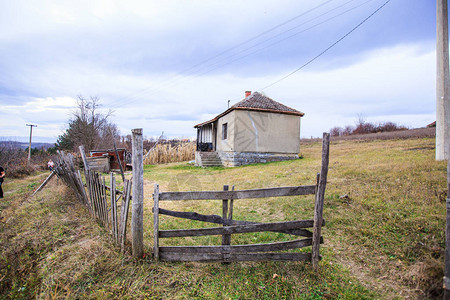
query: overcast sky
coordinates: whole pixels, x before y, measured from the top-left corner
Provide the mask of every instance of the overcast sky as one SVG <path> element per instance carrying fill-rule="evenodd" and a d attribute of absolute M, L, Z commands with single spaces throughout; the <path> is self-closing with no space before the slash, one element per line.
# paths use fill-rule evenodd
<path fill-rule="evenodd" d="M 193 125 L 212 118 L 226 109 L 228 99 L 233 104 L 242 99 L 246 90 L 260 91 L 273 99 L 303 112 L 301 137 L 319 136 L 334 126 L 353 125 L 360 115 L 373 122 L 392 121 L 411 127 L 422 127 L 435 120 L 435 28 L 436 2 L 431 0 L 392 0 L 344 39 L 301 70 L 272 86 L 265 88 L 308 62 L 344 36 L 384 4 L 387 0 L 269 0 L 247 1 L 222 0 L 136 1 L 72 1 L 17 0 L 0 2 L 0 136 L 28 136 L 27 123 L 37 124 L 33 135 L 54 139 L 64 131 L 77 95 L 100 97 L 103 108 L 115 110 L 112 120 L 125 136 L 133 128 L 143 128 L 145 136 L 158 136 L 163 130 L 169 137 L 192 137 L 196 135 Z"/>

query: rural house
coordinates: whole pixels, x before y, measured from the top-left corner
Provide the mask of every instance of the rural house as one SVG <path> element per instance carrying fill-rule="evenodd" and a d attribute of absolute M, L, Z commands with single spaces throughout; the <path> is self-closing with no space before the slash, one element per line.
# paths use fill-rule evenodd
<path fill-rule="evenodd" d="M 197 150 L 195 156 L 195 165 L 200 166 L 212 166 L 216 165 L 233 166 L 274 161 L 297 159 L 300 149 L 300 120 L 304 113 L 284 105 L 260 93 L 246 91 L 245 98 L 211 120 L 193 126 L 197 129 Z"/>

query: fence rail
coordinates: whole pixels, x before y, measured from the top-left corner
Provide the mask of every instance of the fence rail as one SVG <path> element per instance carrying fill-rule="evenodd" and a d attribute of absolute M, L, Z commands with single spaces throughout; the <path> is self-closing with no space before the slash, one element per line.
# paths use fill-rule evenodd
<path fill-rule="evenodd" d="M 321 258 L 319 254 L 320 245 L 323 241 L 320 228 L 326 224 L 323 218 L 323 207 L 328 169 L 329 151 L 329 134 L 324 134 L 322 150 L 322 166 L 315 185 L 258 189 L 235 191 L 233 186 L 231 192 L 228 186 L 224 186 L 223 191 L 166 192 L 159 192 L 159 187 L 156 183 L 153 195 L 154 201 L 153 211 L 154 215 L 154 256 L 156 260 L 171 261 L 203 261 L 207 262 L 214 261 L 228 262 L 237 261 L 257 261 L 268 260 L 277 261 L 282 260 L 299 261 L 304 260 L 312 262 L 315 268 Z M 314 219 L 267 223 L 263 223 L 233 220 L 234 200 L 306 195 L 315 195 Z M 216 215 L 205 215 L 194 212 L 183 212 L 164 209 L 159 207 L 159 201 L 181 201 L 184 200 L 222 200 L 222 216 Z M 265 244 L 231 245 L 231 238 L 233 234 L 261 232 L 266 231 L 277 232 L 306 237 L 305 239 L 298 239 L 290 241 L 269 243 Z M 160 246 L 159 239 L 164 238 L 222 235 L 222 246 Z M 219 224 L 224 227 L 165 230 L 161 230 L 159 224 L 160 215 L 165 215 L 187 219 Z M 311 246 L 311 253 L 279 253 L 271 251 L 283 251 L 307 247 Z M 306 229 L 312 227 L 312 232 Z"/>
<path fill-rule="evenodd" d="M 212 200 L 235 199 L 241 199 L 262 198 L 286 196 L 307 195 L 315 194 L 316 185 L 309 185 L 305 186 L 282 187 L 259 189 L 232 191 L 205 191 L 183 192 L 164 192 L 159 194 L 159 201 L 189 200 Z"/>

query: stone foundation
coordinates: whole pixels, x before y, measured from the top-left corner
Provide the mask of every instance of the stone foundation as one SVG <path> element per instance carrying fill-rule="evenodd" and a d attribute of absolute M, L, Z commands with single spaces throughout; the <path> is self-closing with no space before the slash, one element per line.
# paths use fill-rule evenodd
<path fill-rule="evenodd" d="M 217 152 L 222 162 L 223 166 L 227 167 L 231 167 L 252 164 L 259 163 L 263 163 L 276 161 L 291 160 L 297 159 L 299 158 L 298 154 L 290 154 L 268 153 L 246 152 Z"/>

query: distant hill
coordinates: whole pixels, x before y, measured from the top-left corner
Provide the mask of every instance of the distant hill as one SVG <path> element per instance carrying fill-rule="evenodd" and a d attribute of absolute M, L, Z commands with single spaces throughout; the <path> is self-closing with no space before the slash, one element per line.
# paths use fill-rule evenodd
<path fill-rule="evenodd" d="M 7 141 L 0 141 L 0 148 L 2 148 L 5 146 L 13 148 L 17 148 L 26 149 L 29 145 L 29 143 L 27 142 Z M 55 144 L 53 143 L 32 142 L 32 148 L 43 149 L 41 148 L 47 149 L 55 146 Z"/>
<path fill-rule="evenodd" d="M 28 144 L 29 140 L 29 136 L 0 136 L 0 141 L 11 141 L 15 142 L 26 143 Z M 32 141 L 34 143 L 48 143 L 52 144 L 56 142 L 57 138 L 55 137 L 35 136 L 33 134 Z"/>

